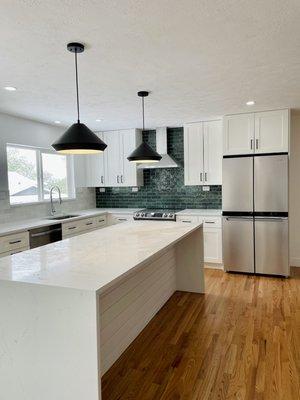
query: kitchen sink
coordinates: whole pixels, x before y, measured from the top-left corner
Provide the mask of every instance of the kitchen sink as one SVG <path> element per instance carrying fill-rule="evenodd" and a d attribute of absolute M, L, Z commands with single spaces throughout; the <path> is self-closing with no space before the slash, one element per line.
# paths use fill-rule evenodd
<path fill-rule="evenodd" d="M 48 217 L 45 219 L 52 220 L 61 220 L 71 218 L 77 217 L 80 215 L 62 215 L 60 216 L 56 216 Z"/>

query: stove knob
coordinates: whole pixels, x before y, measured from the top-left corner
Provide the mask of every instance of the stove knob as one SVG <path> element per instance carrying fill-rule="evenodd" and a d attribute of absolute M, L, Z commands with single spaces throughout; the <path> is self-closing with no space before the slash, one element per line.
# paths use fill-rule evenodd
<path fill-rule="evenodd" d="M 138 217 L 140 216 L 140 213 L 136 213 L 135 216 Z"/>
<path fill-rule="evenodd" d="M 174 215 L 171 213 L 169 214 L 169 218 L 173 218 Z"/>
<path fill-rule="evenodd" d="M 167 212 L 166 214 L 165 212 L 163 215 L 163 218 L 167 218 L 168 216 Z"/>
<path fill-rule="evenodd" d="M 143 213 L 141 213 L 141 217 L 144 217 L 146 215 Z"/>

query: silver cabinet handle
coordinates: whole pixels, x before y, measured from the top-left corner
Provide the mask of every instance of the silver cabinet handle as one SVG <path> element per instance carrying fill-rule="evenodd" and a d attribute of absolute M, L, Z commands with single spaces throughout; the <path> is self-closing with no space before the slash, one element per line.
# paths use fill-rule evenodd
<path fill-rule="evenodd" d="M 72 230 L 78 228 L 75 226 L 71 226 L 73 227 L 68 227 L 68 230 Z"/>
<path fill-rule="evenodd" d="M 204 181 L 203 180 L 203 173 L 201 171 L 200 176 L 200 182 Z"/>
<path fill-rule="evenodd" d="M 193 221 L 187 220 L 181 220 L 181 222 L 187 223 L 191 223 Z"/>
<path fill-rule="evenodd" d="M 13 240 L 15 241 L 10 241 L 9 244 L 16 244 L 21 242 L 23 240 Z"/>
<path fill-rule="evenodd" d="M 125 218 L 118 218 L 118 221 L 127 221 L 127 219 Z"/>
<path fill-rule="evenodd" d="M 204 177 L 206 178 L 204 178 L 207 183 L 207 172 L 205 172 Z"/>
<path fill-rule="evenodd" d="M 213 221 L 205 221 L 205 224 L 215 224 L 215 222 Z"/>
<path fill-rule="evenodd" d="M 256 139 L 256 149 L 258 149 L 259 141 L 260 140 Z"/>
<path fill-rule="evenodd" d="M 104 219 L 100 219 L 100 220 L 97 221 L 99 222 L 105 222 L 105 220 Z"/>
<path fill-rule="evenodd" d="M 123 175 L 121 175 L 121 183 L 123 183 Z"/>
<path fill-rule="evenodd" d="M 253 139 L 251 139 L 250 142 L 250 147 L 252 151 L 253 149 Z"/>
<path fill-rule="evenodd" d="M 101 181 L 102 185 L 104 182 L 104 178 L 105 177 L 101 176 Z"/>
<path fill-rule="evenodd" d="M 119 176 L 117 174 L 117 183 L 119 183 Z"/>
<path fill-rule="evenodd" d="M 84 225 L 92 225 L 93 223 L 94 222 L 89 222 Z"/>

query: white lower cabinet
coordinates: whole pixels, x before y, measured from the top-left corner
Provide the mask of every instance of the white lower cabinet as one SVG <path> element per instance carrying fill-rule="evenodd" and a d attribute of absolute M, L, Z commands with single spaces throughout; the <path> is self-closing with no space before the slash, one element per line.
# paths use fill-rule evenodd
<path fill-rule="evenodd" d="M 29 233 L 28 231 L 24 231 L 22 232 L 16 233 L 0 237 L 0 257 L 3 257 L 8 255 L 12 255 L 29 249 Z"/>
<path fill-rule="evenodd" d="M 62 239 L 75 236 L 79 234 L 85 233 L 92 230 L 99 229 L 103 227 L 107 226 L 107 216 L 105 215 L 99 215 L 99 216 L 80 219 L 78 220 L 66 222 L 62 224 Z"/>
<path fill-rule="evenodd" d="M 187 216 L 177 216 L 177 222 L 188 223 L 203 223 L 204 245 L 204 262 L 208 263 L 221 264 L 223 263 L 222 256 L 222 217 L 192 216 Z"/>
<path fill-rule="evenodd" d="M 113 225 L 118 224 L 124 222 L 133 221 L 133 214 L 109 214 L 108 217 L 108 225 Z"/>

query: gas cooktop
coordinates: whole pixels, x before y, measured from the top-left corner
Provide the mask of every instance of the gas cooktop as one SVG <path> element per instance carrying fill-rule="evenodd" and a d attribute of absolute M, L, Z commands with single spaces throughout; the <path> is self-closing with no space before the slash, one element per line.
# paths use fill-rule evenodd
<path fill-rule="evenodd" d="M 176 221 L 176 214 L 179 210 L 159 209 L 144 209 L 138 211 L 134 213 L 133 218 L 136 220 L 152 220 L 171 221 Z"/>

